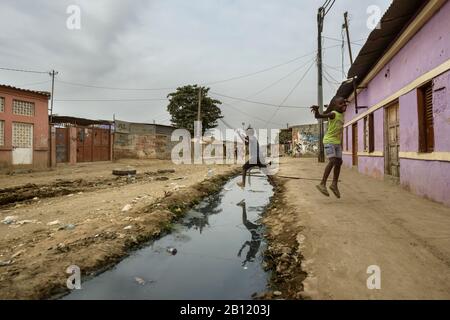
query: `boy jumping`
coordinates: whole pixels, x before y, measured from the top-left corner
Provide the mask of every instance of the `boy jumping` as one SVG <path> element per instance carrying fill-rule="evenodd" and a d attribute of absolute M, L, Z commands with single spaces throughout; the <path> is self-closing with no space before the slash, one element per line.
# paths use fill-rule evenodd
<path fill-rule="evenodd" d="M 255 135 L 255 132 L 253 128 L 249 127 L 246 132 L 247 136 L 241 135 L 243 134 L 238 133 L 243 141 L 248 145 L 249 155 L 249 161 L 246 162 L 243 167 L 242 182 L 238 182 L 237 185 L 242 188 L 244 188 L 246 184 L 246 177 L 248 170 L 254 167 L 263 168 L 267 168 L 267 165 L 263 164 L 260 159 L 260 146 L 258 140 Z M 271 162 L 268 164 L 271 165 Z"/>
<path fill-rule="evenodd" d="M 343 165 L 342 154 L 342 140 L 344 124 L 344 113 L 347 108 L 347 101 L 342 97 L 337 96 L 333 98 L 327 110 L 322 114 L 320 114 L 318 105 L 310 108 L 314 114 L 316 119 L 328 119 L 328 130 L 323 141 L 325 150 L 325 154 L 329 161 L 324 173 L 322 181 L 316 188 L 324 195 L 328 197 L 330 196 L 326 186 L 329 176 L 334 167 L 334 174 L 333 181 L 330 187 L 330 189 L 338 199 L 342 197 L 338 188 L 338 184 L 342 163 Z"/>

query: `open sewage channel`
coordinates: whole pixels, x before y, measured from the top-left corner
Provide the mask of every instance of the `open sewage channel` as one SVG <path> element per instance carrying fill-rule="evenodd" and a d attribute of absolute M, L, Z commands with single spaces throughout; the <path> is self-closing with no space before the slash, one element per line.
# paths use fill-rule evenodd
<path fill-rule="evenodd" d="M 226 300 L 239 300 L 250 299 L 254 293 L 266 292 L 270 274 L 263 270 L 265 245 L 264 227 L 261 223 L 262 217 L 273 195 L 273 188 L 265 176 L 257 175 L 251 177 L 251 183 L 242 191 L 236 184 L 242 177 L 231 179 L 220 192 L 205 199 L 174 225 L 170 233 L 140 249 L 132 253 L 113 268 L 93 278 L 82 281 L 80 290 L 74 290 L 63 298 L 69 300 L 82 300 L 103 299 L 124 300 L 128 299 L 139 300 Z"/>

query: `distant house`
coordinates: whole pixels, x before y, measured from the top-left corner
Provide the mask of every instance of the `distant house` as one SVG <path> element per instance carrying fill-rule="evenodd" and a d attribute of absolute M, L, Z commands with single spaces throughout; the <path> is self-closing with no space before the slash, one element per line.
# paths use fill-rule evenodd
<path fill-rule="evenodd" d="M 19 167 L 32 168 L 46 168 L 49 164 L 49 135 L 48 102 L 51 94 L 47 92 L 34 91 L 18 88 L 6 85 L 0 85 L 0 168 L 15 168 Z"/>
<path fill-rule="evenodd" d="M 356 79 L 357 97 L 358 104 L 356 107 L 353 83 L 342 84 L 337 93 L 351 101 L 345 116 L 344 147 L 344 161 L 346 166 L 356 168 L 362 173 L 379 179 L 388 178 L 399 181 L 405 188 L 417 194 L 450 206 L 450 1 L 442 0 L 419 1 L 415 0 L 395 0 L 382 19 L 380 29 L 376 29 L 372 32 L 349 71 L 348 79 Z"/>

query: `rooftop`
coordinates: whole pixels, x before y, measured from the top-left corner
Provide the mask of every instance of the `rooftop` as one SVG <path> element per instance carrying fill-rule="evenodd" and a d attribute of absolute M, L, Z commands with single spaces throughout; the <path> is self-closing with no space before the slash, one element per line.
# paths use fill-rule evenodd
<path fill-rule="evenodd" d="M 28 93 L 40 95 L 49 98 L 51 97 L 51 93 L 50 92 L 42 91 L 37 91 L 26 89 L 15 87 L 13 86 L 0 84 L 0 89 L 2 88 L 7 89 L 19 91 Z"/>

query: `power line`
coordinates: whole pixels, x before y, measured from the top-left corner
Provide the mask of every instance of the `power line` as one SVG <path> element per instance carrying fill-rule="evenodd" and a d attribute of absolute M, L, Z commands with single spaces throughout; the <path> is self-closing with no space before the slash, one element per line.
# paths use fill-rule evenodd
<path fill-rule="evenodd" d="M 282 109 L 283 105 L 289 98 L 298 87 L 305 78 L 313 66 L 314 65 L 314 61 L 295 85 L 293 88 L 285 98 L 281 104 L 280 104 L 275 112 L 272 116 L 267 123 L 267 124 L 271 121 L 272 121 L 275 116 L 276 116 L 280 109 L 281 107 Z"/>
<path fill-rule="evenodd" d="M 167 99 L 147 99 L 143 98 L 145 99 L 64 99 L 54 100 L 57 102 L 136 102 L 155 101 L 167 101 Z"/>
<path fill-rule="evenodd" d="M 8 68 L 0 67 L 0 70 L 2 70 L 16 72 L 28 73 L 41 74 L 49 74 L 49 72 L 44 71 L 40 71 L 30 70 L 20 69 Z"/>
<path fill-rule="evenodd" d="M 331 10 L 334 5 L 336 0 L 333 0 L 333 1 L 326 11 L 324 16 L 326 16 L 330 10 Z"/>
<path fill-rule="evenodd" d="M 230 96 L 214 92 L 209 92 L 212 94 L 221 97 L 229 98 L 229 99 L 241 101 L 250 103 L 260 105 L 271 107 L 280 107 L 280 105 L 268 103 L 261 102 L 249 100 L 248 99 Z M 281 106 L 281 108 L 298 109 L 305 108 L 307 107 L 289 106 Z"/>
<path fill-rule="evenodd" d="M 230 104 L 225 102 L 222 104 L 231 108 L 235 111 L 239 113 L 260 121 L 263 123 L 266 123 L 267 126 L 267 124 L 266 120 L 259 117 L 253 114 L 250 114 L 237 108 Z M 278 126 L 285 126 L 283 125 L 278 123 L 270 122 L 268 123 L 274 124 Z"/>
<path fill-rule="evenodd" d="M 88 85 L 80 83 L 69 82 L 67 81 L 57 80 L 57 82 L 64 84 L 81 87 L 109 90 L 124 91 L 160 91 L 173 90 L 176 88 L 130 88 L 110 87 L 106 86 Z"/>

